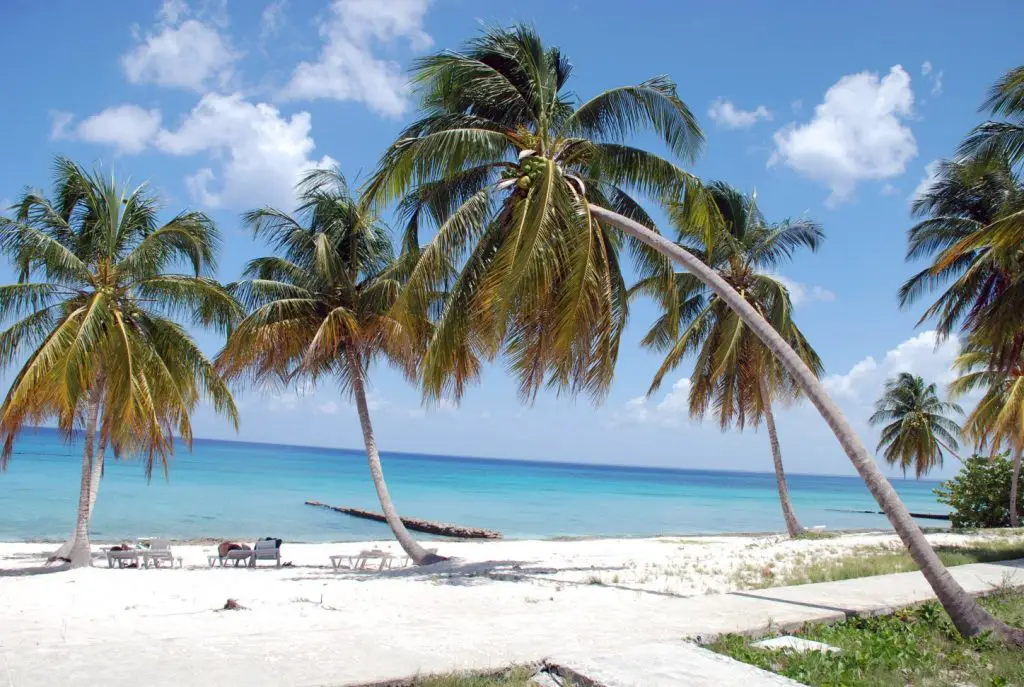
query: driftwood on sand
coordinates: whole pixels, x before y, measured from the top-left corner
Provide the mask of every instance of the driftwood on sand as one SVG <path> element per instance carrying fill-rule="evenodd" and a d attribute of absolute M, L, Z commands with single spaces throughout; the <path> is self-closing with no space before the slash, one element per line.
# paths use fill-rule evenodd
<path fill-rule="evenodd" d="M 403 524 L 410 530 L 431 534 L 459 538 L 502 539 L 502 533 L 498 531 L 423 520 L 407 517 L 401 517 Z M 315 500 L 306 500 L 305 505 L 321 507 L 354 517 L 372 520 L 380 522 L 386 522 L 384 515 L 379 513 L 358 508 L 329 505 Z"/>

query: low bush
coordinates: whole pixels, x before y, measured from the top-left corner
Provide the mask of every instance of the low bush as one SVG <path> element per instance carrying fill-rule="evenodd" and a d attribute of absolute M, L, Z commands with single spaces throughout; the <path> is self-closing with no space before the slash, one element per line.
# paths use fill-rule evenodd
<path fill-rule="evenodd" d="M 992 457 L 975 455 L 965 460 L 959 472 L 951 479 L 942 483 L 934 491 L 939 501 L 952 507 L 951 522 L 954 528 L 988 528 L 1009 526 L 1009 501 L 1012 465 L 1007 453 Z M 1024 512 L 1024 489 L 1018 495 L 1018 512 Z"/>

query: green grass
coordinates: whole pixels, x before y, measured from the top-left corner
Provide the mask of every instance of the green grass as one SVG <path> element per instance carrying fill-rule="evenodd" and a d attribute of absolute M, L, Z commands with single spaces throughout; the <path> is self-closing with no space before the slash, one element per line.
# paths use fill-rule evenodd
<path fill-rule="evenodd" d="M 900 611 L 892 615 L 853 619 L 831 626 L 807 626 L 795 635 L 841 648 L 841 653 L 768 651 L 752 647 L 753 639 L 735 635 L 722 636 L 707 648 L 811 686 L 880 687 L 914 685 L 971 685 L 997 687 L 1008 685 L 1024 685 L 1024 652 L 1008 647 L 990 636 L 965 640 L 957 633 L 940 605 L 932 604 Z M 982 605 L 1001 619 L 1015 626 L 1024 625 L 1024 593 L 1006 592 L 980 600 Z"/>
<path fill-rule="evenodd" d="M 436 676 L 425 676 L 416 679 L 411 683 L 411 687 L 537 687 L 529 681 L 535 671 L 528 668 L 516 667 L 501 675 L 483 675 L 468 673 L 458 673 Z"/>
<path fill-rule="evenodd" d="M 797 585 L 850 579 L 894 573 L 914 571 L 919 569 L 907 552 L 868 547 L 862 547 L 846 557 L 816 562 L 797 561 L 792 570 L 777 570 L 772 566 L 751 566 L 739 569 L 736 574 L 741 587 L 754 588 Z M 945 566 L 950 566 L 1024 558 L 1024 543 L 1016 539 L 1002 541 L 980 542 L 968 547 L 939 546 L 934 547 Z"/>

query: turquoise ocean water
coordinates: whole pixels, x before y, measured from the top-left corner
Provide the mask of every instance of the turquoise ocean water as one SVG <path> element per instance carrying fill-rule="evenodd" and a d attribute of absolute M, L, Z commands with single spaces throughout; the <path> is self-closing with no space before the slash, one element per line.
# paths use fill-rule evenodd
<path fill-rule="evenodd" d="M 508 537 L 605 536 L 774 531 L 784 529 L 772 474 L 620 467 L 387 453 L 383 455 L 386 478 L 397 506 L 404 515 L 500 530 Z M 172 462 L 169 482 L 158 473 L 148 485 L 138 461 L 108 461 L 93 520 L 93 537 L 111 539 L 157 536 L 176 538 L 250 538 L 269 536 L 307 542 L 357 540 L 388 537 L 386 526 L 303 505 L 307 499 L 379 510 L 362 451 L 205 440 L 196 440 L 192 454 L 180 449 Z M 66 444 L 53 430 L 27 431 L 20 439 L 7 472 L 0 475 L 0 540 L 59 539 L 70 533 L 77 505 L 81 446 Z M 794 475 L 788 477 L 796 510 L 804 525 L 826 525 L 831 528 L 885 528 L 889 524 L 883 516 L 839 511 L 875 509 L 874 501 L 857 477 Z M 898 480 L 893 483 L 912 511 L 945 512 L 932 495 L 935 482 Z M 926 525 L 941 525 L 943 521 L 922 521 Z"/>

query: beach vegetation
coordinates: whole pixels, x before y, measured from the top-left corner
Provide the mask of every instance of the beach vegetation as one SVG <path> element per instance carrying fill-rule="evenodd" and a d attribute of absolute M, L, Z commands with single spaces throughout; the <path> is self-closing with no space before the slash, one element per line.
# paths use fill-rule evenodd
<path fill-rule="evenodd" d="M 106 450 L 120 457 L 141 456 L 147 478 L 157 466 L 166 473 L 176 438 L 192 446 L 191 414 L 201 400 L 238 427 L 238 412 L 227 386 L 181 322 L 224 331 L 242 315 L 235 299 L 213 277 L 220 238 L 213 221 L 202 212 L 182 211 L 165 222 L 160 220 L 160 199 L 145 185 L 131 187 L 114 176 L 87 171 L 66 157 L 55 159 L 52 195 L 30 189 L 15 202 L 13 218 L 0 216 L 0 249 L 16 270 L 17 282 L 0 287 L 0 316 L 7 327 L 0 333 L 0 367 L 21 363 L 0 409 L 1 464 L 6 465 L 22 428 L 53 422 L 68 440 L 81 431 L 84 443 L 77 516 L 73 535 L 53 556 L 70 560 L 71 567 L 91 565 L 89 523 L 100 485 Z"/>
<path fill-rule="evenodd" d="M 797 536 L 803 532 L 789 496 L 772 404 L 792 402 L 802 395 L 799 386 L 771 352 L 728 305 L 690 272 L 675 273 L 673 288 L 666 289 L 660 275 L 640 280 L 631 290 L 632 296 L 646 295 L 659 304 L 662 312 L 641 341 L 641 345 L 666 353 L 647 393 L 656 393 L 667 374 L 689 356 L 694 357 L 694 369 L 689 378 L 689 414 L 701 420 L 712 408 L 722 428 L 766 425 L 780 502 L 788 535 Z M 710 232 L 705 226 L 689 223 L 688 214 L 681 204 L 669 204 L 678 241 L 731 285 L 781 335 L 817 377 L 823 372 L 822 361 L 794 322 L 791 298 L 786 284 L 773 273 L 802 247 L 815 252 L 825 236 L 819 224 L 807 218 L 769 223 L 758 208 L 755 197 L 745 195 L 723 182 L 714 182 L 706 188 L 716 208 Z"/>
<path fill-rule="evenodd" d="M 902 610 L 888 615 L 850 618 L 834 625 L 808 624 L 793 635 L 839 648 L 839 652 L 768 650 L 752 646 L 759 638 L 734 635 L 723 635 L 707 646 L 714 651 L 808 685 L 846 685 L 850 687 L 904 687 L 908 685 L 1024 685 L 1024 665 L 1017 650 L 989 634 L 966 638 L 959 633 L 937 602 Z M 1001 621 L 1017 625 L 1024 623 L 1024 596 L 1019 592 L 1004 591 L 980 600 L 980 604 Z"/>
<path fill-rule="evenodd" d="M 384 477 L 367 398 L 368 370 L 376 359 L 390 364 L 411 379 L 415 378 L 424 321 L 415 324 L 392 315 L 408 271 L 409 260 L 395 257 L 387 225 L 358 202 L 338 169 L 324 169 L 309 171 L 299 188 L 299 205 L 294 216 L 271 206 L 246 212 L 243 220 L 257 238 L 268 242 L 276 253 L 249 261 L 240 280 L 229 286 L 249 314 L 234 328 L 217 360 L 218 368 L 232 381 L 257 385 L 313 385 L 327 378 L 337 384 L 342 394 L 355 401 L 375 490 L 388 524 L 404 551 L 418 564 L 440 560 L 417 543 L 406 529 L 391 499 Z"/>
<path fill-rule="evenodd" d="M 1010 526 L 1010 497 L 1014 464 L 1009 458 L 1008 452 L 992 455 L 975 455 L 966 459 L 957 474 L 952 478 L 941 483 L 935 491 L 937 500 L 951 507 L 951 522 L 954 528 L 1000 528 Z M 1024 499 L 1019 492 L 1016 496 L 1018 509 L 1024 508 Z"/>
<path fill-rule="evenodd" d="M 419 98 L 419 117 L 387 148 L 364 190 L 364 201 L 374 208 L 396 202 L 405 224 L 403 252 L 418 257 L 399 302 L 401 311 L 427 314 L 444 292 L 420 370 L 420 382 L 426 398 L 459 397 L 480 372 L 476 360 L 503 357 L 524 401 L 532 399 L 543 385 L 571 395 L 585 393 L 600 401 L 609 388 L 627 315 L 627 289 L 622 268 L 623 254 L 631 256 L 639 280 L 662 276 L 666 288 L 673 288 L 672 262 L 691 273 L 708 288 L 764 343 L 826 422 L 961 632 L 969 636 L 992 630 L 1024 642 L 1024 634 L 1008 627 L 977 604 L 947 572 L 896 492 L 818 378 L 781 334 L 724 278 L 670 236 L 661 235 L 635 196 L 672 200 L 691 226 L 713 230 L 717 209 L 699 180 L 669 160 L 628 144 L 629 137 L 642 132 L 653 134 L 676 159 L 691 162 L 702 147 L 703 134 L 672 80 L 663 76 L 606 91 L 579 102 L 568 88 L 573 65 L 559 48 L 547 47 L 531 26 L 489 29 L 462 45 L 418 60 L 411 83 Z M 433 228 L 431 241 L 421 244 L 421 233 Z"/>

